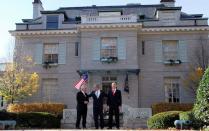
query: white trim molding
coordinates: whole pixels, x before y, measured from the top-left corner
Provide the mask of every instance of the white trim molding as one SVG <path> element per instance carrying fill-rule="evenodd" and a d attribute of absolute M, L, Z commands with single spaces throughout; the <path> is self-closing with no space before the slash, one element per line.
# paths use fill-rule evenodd
<path fill-rule="evenodd" d="M 161 32 L 184 32 L 199 31 L 204 31 L 209 32 L 209 26 L 204 26 L 196 27 L 192 26 L 194 27 L 146 27 L 142 28 L 142 32 L 144 33 L 148 33 Z"/>
<path fill-rule="evenodd" d="M 142 24 L 140 23 L 129 23 L 121 24 L 123 23 L 119 23 L 117 24 L 84 24 L 78 25 L 78 27 L 80 30 L 91 29 L 95 30 L 95 29 L 110 30 L 126 29 L 129 28 L 129 29 L 132 28 L 138 30 L 141 26 L 142 28 Z"/>
<path fill-rule="evenodd" d="M 29 30 L 21 31 L 15 30 L 17 31 L 9 31 L 12 36 L 25 36 L 40 35 L 69 35 L 76 34 L 79 32 L 76 30 Z"/>

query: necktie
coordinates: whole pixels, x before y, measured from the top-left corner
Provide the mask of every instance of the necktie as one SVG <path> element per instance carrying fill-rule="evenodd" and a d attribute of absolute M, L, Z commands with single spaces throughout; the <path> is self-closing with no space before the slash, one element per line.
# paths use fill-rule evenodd
<path fill-rule="evenodd" d="M 97 90 L 96 93 L 97 99 L 99 96 L 99 94 Z"/>
<path fill-rule="evenodd" d="M 113 97 L 115 95 L 115 91 L 113 89 L 112 94 L 113 92 Z"/>

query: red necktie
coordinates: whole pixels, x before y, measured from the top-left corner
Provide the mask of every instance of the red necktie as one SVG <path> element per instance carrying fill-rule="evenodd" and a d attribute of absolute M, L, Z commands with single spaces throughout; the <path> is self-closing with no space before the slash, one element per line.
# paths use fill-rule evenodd
<path fill-rule="evenodd" d="M 112 93 L 114 97 L 115 94 L 115 91 L 113 89 Z"/>

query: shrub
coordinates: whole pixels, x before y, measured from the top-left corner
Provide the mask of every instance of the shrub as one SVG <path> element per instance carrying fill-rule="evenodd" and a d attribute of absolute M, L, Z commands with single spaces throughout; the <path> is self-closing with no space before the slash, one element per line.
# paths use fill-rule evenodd
<path fill-rule="evenodd" d="M 60 119 L 54 115 L 49 113 L 37 112 L 38 113 L 33 112 L 35 113 L 18 113 L 17 116 L 17 125 L 20 129 L 21 127 L 26 128 L 44 128 L 48 129 L 53 128 L 60 128 Z"/>
<path fill-rule="evenodd" d="M 65 106 L 63 105 L 65 104 L 59 104 L 53 103 L 55 104 L 47 103 L 33 103 L 31 104 L 10 104 L 7 109 L 8 112 L 12 112 L 21 113 L 26 112 L 24 113 L 29 112 L 46 112 L 51 113 L 57 115 L 58 115 L 62 113 Z"/>
<path fill-rule="evenodd" d="M 46 128 L 44 129 L 60 128 L 60 121 L 61 119 L 54 115 L 53 114 L 40 112 L 34 113 L 36 112 L 30 113 L 14 113 L 4 112 L 0 112 L 0 120 L 16 120 L 17 123 L 16 127 L 18 127 L 18 129 L 22 129 L 26 128 L 28 129 L 32 128 L 35 129 L 39 129 Z"/>
<path fill-rule="evenodd" d="M 208 100 L 209 96 L 209 68 L 207 68 L 203 76 L 201 82 L 200 80 L 199 86 L 197 90 L 196 100 L 194 106 L 193 110 L 195 118 L 200 121 L 206 126 L 208 126 L 209 124 L 209 98 Z"/>
<path fill-rule="evenodd" d="M 159 113 L 155 115 L 148 119 L 147 124 L 147 125 L 149 129 L 168 129 L 170 127 L 175 127 L 174 125 L 174 121 L 177 120 L 179 120 L 179 113 L 181 113 L 181 111 L 168 111 L 170 112 L 165 112 Z"/>
<path fill-rule="evenodd" d="M 17 114 L 15 113 L 10 113 L 2 111 L 0 111 L 0 120 L 13 120 L 17 118 Z"/>
<path fill-rule="evenodd" d="M 186 120 L 191 121 L 191 124 L 190 124 L 193 129 L 197 129 L 201 128 L 202 124 L 202 122 L 195 119 L 194 114 L 192 111 L 186 111 L 188 112 L 183 112 L 179 114 L 180 120 Z"/>
<path fill-rule="evenodd" d="M 189 104 L 173 103 L 158 103 L 154 104 L 151 106 L 153 115 L 158 113 L 170 111 L 188 111 L 192 110 L 193 106 L 193 104 Z"/>
<path fill-rule="evenodd" d="M 183 112 L 179 114 L 180 120 L 188 120 L 192 121 L 194 118 L 193 112 L 191 111 L 186 111 L 188 112 Z"/>

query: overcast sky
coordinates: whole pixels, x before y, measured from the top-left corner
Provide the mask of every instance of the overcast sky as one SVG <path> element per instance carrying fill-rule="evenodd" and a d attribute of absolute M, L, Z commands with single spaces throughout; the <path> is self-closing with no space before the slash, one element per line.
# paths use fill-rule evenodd
<path fill-rule="evenodd" d="M 32 18 L 32 9 L 33 11 L 32 4 L 33 0 L 21 0 L 21 3 L 20 0 L 3 0 L 5 1 L 1 1 L 1 5 L 0 12 L 1 16 L 0 27 L 0 60 L 8 56 L 8 51 L 11 50 L 11 43 L 14 43 L 12 39 L 12 38 L 8 32 L 8 30 L 14 30 L 15 28 L 15 23 L 21 22 L 21 19 Z M 81 6 L 102 5 L 124 5 L 128 3 L 132 3 L 151 4 L 159 4 L 161 0 L 42 0 L 43 6 L 46 10 L 55 10 L 59 8 L 60 7 L 66 7 Z M 176 0 L 176 5 L 178 6 L 182 6 L 182 11 L 187 13 L 196 14 L 204 14 L 204 17 L 209 17 L 209 0 Z"/>

